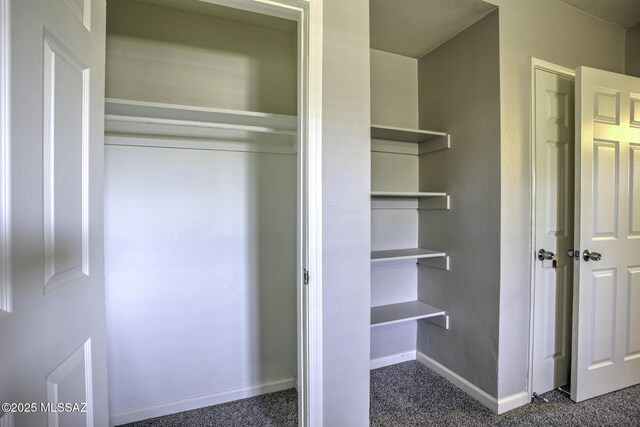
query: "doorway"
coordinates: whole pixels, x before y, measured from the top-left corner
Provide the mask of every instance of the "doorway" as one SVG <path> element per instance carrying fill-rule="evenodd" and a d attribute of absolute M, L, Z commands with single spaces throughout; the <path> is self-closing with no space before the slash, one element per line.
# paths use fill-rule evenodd
<path fill-rule="evenodd" d="M 530 391 L 539 395 L 551 390 L 568 384 L 571 365 L 573 274 L 573 259 L 568 257 L 568 252 L 573 246 L 574 215 L 573 202 L 574 197 L 575 105 L 574 92 L 575 74 L 572 70 L 539 60 L 534 59 L 532 63 L 532 164 L 533 246 L 536 252 L 543 251 L 532 264 L 532 335 L 530 377 Z"/>
<path fill-rule="evenodd" d="M 239 399 L 292 387 L 298 388 L 299 425 L 308 425 L 319 395 L 308 379 L 319 374 L 318 357 L 308 349 L 320 347 L 317 333 L 319 304 L 312 304 L 321 290 L 320 274 L 314 274 L 314 293 L 307 291 L 307 271 L 317 271 L 320 251 L 316 216 L 311 213 L 319 206 L 319 142 L 316 93 L 311 92 L 313 57 L 309 49 L 309 5 L 305 2 L 269 3 L 233 1 L 113 0 L 109 3 L 107 62 L 105 222 L 107 297 L 112 425 Z"/>
<path fill-rule="evenodd" d="M 572 71 L 533 59 L 532 64 L 532 203 L 533 208 L 532 250 L 530 393 L 541 393 L 567 382 L 571 384 L 571 399 L 577 402 L 637 384 L 640 380 L 639 308 L 640 246 L 638 218 L 640 194 L 640 171 L 638 157 L 640 150 L 640 78 L 579 66 L 575 74 L 575 108 L 571 95 Z M 574 149 L 567 149 L 572 140 L 576 140 Z"/>

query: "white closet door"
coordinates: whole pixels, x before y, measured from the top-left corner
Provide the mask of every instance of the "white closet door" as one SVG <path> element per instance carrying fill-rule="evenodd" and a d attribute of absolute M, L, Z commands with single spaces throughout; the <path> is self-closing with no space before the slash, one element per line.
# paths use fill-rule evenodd
<path fill-rule="evenodd" d="M 576 133 L 576 216 L 575 249 L 580 248 L 580 258 L 576 263 L 574 282 L 573 350 L 571 388 L 572 400 L 579 401 L 640 383 L 640 79 L 580 66 L 576 75 Z"/>
<path fill-rule="evenodd" d="M 535 73 L 536 97 L 535 125 L 536 203 L 535 245 L 536 251 L 543 249 L 554 253 L 557 258 L 555 269 L 551 260 L 534 262 L 534 308 L 533 391 L 539 394 L 567 384 L 569 379 L 571 348 L 571 290 L 573 283 L 573 261 L 566 252 L 573 247 L 574 129 L 574 82 L 572 78 L 537 69 Z"/>
<path fill-rule="evenodd" d="M 12 312 L 0 319 L 0 402 L 78 403 L 79 412 L 52 412 L 38 405 L 36 412 L 4 414 L 1 425 L 11 416 L 16 426 L 103 426 L 108 424 L 103 262 L 102 193 L 105 14 L 105 0 L 21 0 L 10 2 L 11 50 L 11 160 L 12 274 L 7 288 L 12 291 Z M 10 1 L 2 0 L 0 6 L 5 9 Z"/>

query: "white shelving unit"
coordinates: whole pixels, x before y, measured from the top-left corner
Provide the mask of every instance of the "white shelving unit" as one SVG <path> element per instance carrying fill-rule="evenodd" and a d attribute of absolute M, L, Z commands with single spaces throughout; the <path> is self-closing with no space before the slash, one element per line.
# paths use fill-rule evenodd
<path fill-rule="evenodd" d="M 450 148 L 450 136 L 444 132 L 371 125 L 372 153 L 376 153 L 375 170 L 377 177 L 375 185 L 388 188 L 417 188 L 416 175 L 401 173 L 419 165 L 419 156 L 436 151 Z M 445 192 L 405 191 L 376 191 L 371 191 L 372 207 L 377 212 L 374 219 L 385 222 L 390 221 L 391 227 L 404 227 L 403 235 L 407 237 L 406 224 L 414 220 L 407 218 L 407 210 L 415 210 L 417 215 L 419 211 L 427 209 L 450 209 L 450 196 Z M 418 300 L 371 307 L 371 326 L 376 327 L 424 319 L 446 329 L 449 329 L 449 318 L 443 310 Z M 398 249 L 371 251 L 371 261 L 373 265 L 390 261 L 415 260 L 417 264 L 431 268 L 449 269 L 449 258 L 444 251 L 416 247 Z M 402 282 L 394 284 L 392 278 L 388 278 L 390 287 L 397 285 L 403 286 L 406 293 L 406 284 Z M 397 219 L 391 219 L 396 214 L 391 212 L 399 213 Z M 377 247 L 384 247 L 384 243 L 377 243 Z M 409 161 L 407 156 L 413 156 L 414 161 Z M 384 292 L 393 292 L 391 287 Z M 382 235 L 390 236 L 394 233 Z M 386 268 L 383 264 L 379 268 Z"/>
<path fill-rule="evenodd" d="M 439 309 L 420 301 L 410 301 L 399 303 L 379 306 L 371 308 L 371 326 L 374 327 L 402 322 L 406 321 L 432 318 L 436 317 L 445 316 L 445 312 Z M 448 315 L 446 320 L 448 323 Z"/>
<path fill-rule="evenodd" d="M 108 98 L 105 102 L 106 132 L 138 133 L 153 134 L 157 132 L 158 126 L 170 126 L 182 129 L 186 136 L 194 132 L 193 128 L 208 129 L 225 129 L 254 132 L 296 135 L 297 120 L 295 116 L 282 115 L 247 111 L 208 108 Z"/>
<path fill-rule="evenodd" d="M 219 109 L 121 99 L 107 98 L 105 102 L 105 130 L 108 145 L 132 145 L 157 147 L 233 151 L 266 152 L 292 154 L 296 153 L 297 118 L 293 116 L 247 111 Z M 125 138 L 108 138 L 111 136 L 120 136 Z"/>
<path fill-rule="evenodd" d="M 415 129 L 402 128 L 396 127 L 377 125 L 371 125 L 371 138 L 377 140 L 391 141 L 395 143 L 412 143 L 417 145 L 415 148 L 417 154 L 423 154 L 450 148 L 450 138 L 449 134 L 443 132 Z M 395 152 L 395 149 L 387 147 L 385 148 L 378 147 L 373 150 L 380 150 L 384 151 Z M 409 152 L 405 154 L 413 154 Z M 404 151 L 398 151 L 401 153 Z"/>
<path fill-rule="evenodd" d="M 450 209 L 450 196 L 444 192 L 408 192 L 386 191 L 372 191 L 371 196 L 372 200 L 371 209 L 407 209 L 430 210 L 437 210 Z"/>
<path fill-rule="evenodd" d="M 446 137 L 447 133 L 432 131 L 385 126 L 377 125 L 371 125 L 371 138 L 416 143 L 428 141 L 440 137 Z"/>
<path fill-rule="evenodd" d="M 444 252 L 421 248 L 409 248 L 405 249 L 388 250 L 376 251 L 371 251 L 371 261 L 375 262 L 396 260 L 415 259 L 430 258 L 445 257 L 446 255 Z"/>
<path fill-rule="evenodd" d="M 402 198 L 416 198 L 439 197 L 446 197 L 448 193 L 442 192 L 401 192 L 379 191 L 372 191 L 371 194 L 372 197 Z"/>

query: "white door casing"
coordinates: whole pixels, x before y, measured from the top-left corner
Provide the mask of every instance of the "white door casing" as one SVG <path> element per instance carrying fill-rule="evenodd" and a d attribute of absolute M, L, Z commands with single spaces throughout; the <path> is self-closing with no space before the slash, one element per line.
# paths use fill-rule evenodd
<path fill-rule="evenodd" d="M 86 403 L 86 413 L 42 412 L 13 414 L 15 426 L 107 426 L 106 344 L 105 339 L 102 216 L 102 173 L 104 85 L 105 1 L 101 0 L 22 0 L 11 2 L 11 119 L 10 144 L 12 243 L 11 280 L 8 287 L 12 296 L 12 312 L 0 320 L 0 402 L 67 403 Z"/>
<path fill-rule="evenodd" d="M 580 66 L 576 73 L 576 186 L 575 247 L 580 249 L 580 260 L 575 262 L 573 317 L 573 354 L 571 378 L 571 395 L 573 400 L 579 401 L 639 383 L 640 379 L 640 79 Z M 601 261 L 585 261 L 581 255 L 587 249 L 601 254 Z"/>
<path fill-rule="evenodd" d="M 9 72 L 10 37 L 9 0 L 0 0 L 0 318 L 9 315 L 12 311 L 11 265 L 10 210 L 10 176 L 11 170 L 10 166 L 9 103 L 10 95 Z"/>
<path fill-rule="evenodd" d="M 540 261 L 535 259 L 533 266 L 533 310 L 532 391 L 541 394 L 568 383 L 571 354 L 571 301 L 573 281 L 573 261 L 566 252 L 573 247 L 574 111 L 574 82 L 572 77 L 542 68 L 534 68 L 534 113 L 535 193 L 534 258 L 540 248 L 553 252 L 557 259 L 557 269 L 553 268 L 552 261 Z"/>

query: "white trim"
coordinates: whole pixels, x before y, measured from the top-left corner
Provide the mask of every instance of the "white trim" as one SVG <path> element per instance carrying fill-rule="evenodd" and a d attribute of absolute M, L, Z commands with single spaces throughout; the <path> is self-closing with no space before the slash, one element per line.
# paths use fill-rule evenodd
<path fill-rule="evenodd" d="M 373 359 L 370 360 L 370 370 L 376 369 L 401 363 L 412 360 L 416 360 L 416 349 L 411 351 L 398 353 Z"/>
<path fill-rule="evenodd" d="M 498 403 L 496 398 L 490 395 L 478 387 L 438 362 L 430 358 L 418 350 L 416 360 L 436 372 L 461 389 L 466 393 L 494 412 L 498 412 Z"/>
<path fill-rule="evenodd" d="M 532 71 L 532 75 L 536 69 L 538 69 L 554 73 L 563 76 L 571 78 L 575 78 L 575 70 L 533 57 L 530 57 L 530 62 Z"/>
<path fill-rule="evenodd" d="M 14 427 L 14 417 L 12 412 L 8 412 L 1 415 L 0 416 L 0 427 Z"/>
<path fill-rule="evenodd" d="M 522 391 L 506 397 L 498 399 L 497 403 L 498 407 L 497 412 L 498 414 L 502 414 L 513 409 L 523 406 L 530 403 L 531 399 L 527 391 Z"/>
<path fill-rule="evenodd" d="M 308 27 L 307 112 L 306 116 L 308 120 L 307 127 L 308 148 L 307 159 L 307 202 L 308 238 L 307 247 L 308 267 L 312 275 L 307 291 L 307 373 L 307 424 L 301 422 L 300 427 L 322 427 L 323 420 L 323 324 L 322 235 L 322 118 L 323 31 L 323 0 L 310 1 Z"/>
<path fill-rule="evenodd" d="M 0 0 L 0 319 L 12 313 L 11 255 L 11 241 L 10 186 L 11 180 L 10 175 L 11 171 L 10 152 L 10 83 L 10 68 L 9 64 L 10 58 L 10 13 L 8 0 Z"/>
<path fill-rule="evenodd" d="M 535 227 L 536 221 L 536 160 L 535 143 L 536 139 L 535 124 L 535 105 L 536 95 L 535 74 L 537 70 L 540 70 L 556 74 L 568 78 L 575 79 L 575 71 L 571 69 L 546 61 L 531 57 L 530 60 L 530 116 L 529 120 L 530 138 L 529 142 L 530 150 L 530 201 L 531 211 L 529 227 L 529 252 L 531 255 L 531 259 L 529 267 L 530 283 L 529 296 L 530 302 L 529 307 L 530 311 L 529 322 L 528 376 L 527 377 L 527 396 L 530 402 L 533 394 L 534 356 L 534 326 L 535 302 L 534 298 L 535 282 L 535 270 L 534 266 L 537 261 L 533 255 L 536 249 L 536 231 Z"/>
<path fill-rule="evenodd" d="M 234 388 L 215 393 L 206 394 L 178 400 L 152 405 L 137 407 L 111 413 L 109 417 L 109 425 L 114 426 L 186 411 L 237 400 L 275 392 L 293 388 L 296 380 L 292 378 L 253 386 Z"/>
<path fill-rule="evenodd" d="M 528 393 L 524 391 L 499 399 L 490 395 L 480 388 L 433 359 L 418 351 L 416 360 L 434 371 L 449 381 L 482 404 L 497 414 L 501 414 L 517 407 L 530 403 L 530 399 Z"/>

